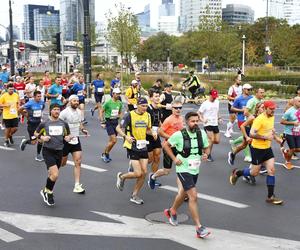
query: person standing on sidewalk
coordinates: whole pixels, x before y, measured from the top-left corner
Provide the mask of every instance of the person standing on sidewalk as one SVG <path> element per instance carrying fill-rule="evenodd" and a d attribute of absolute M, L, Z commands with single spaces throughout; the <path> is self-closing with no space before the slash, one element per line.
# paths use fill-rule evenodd
<path fill-rule="evenodd" d="M 197 201 L 197 190 L 196 185 L 198 177 L 201 160 L 207 160 L 209 152 L 209 143 L 205 131 L 199 129 L 198 125 L 199 123 L 199 117 L 197 112 L 190 112 L 185 115 L 186 128 L 176 132 L 171 136 L 163 146 L 165 151 L 176 165 L 178 192 L 173 204 L 169 209 L 165 209 L 164 213 L 168 219 L 171 225 L 178 226 L 177 217 L 177 211 L 184 201 L 186 195 L 188 195 L 188 206 L 193 220 L 196 226 L 196 237 L 203 238 L 207 236 L 211 233 L 206 227 L 201 224 Z M 172 147 L 176 148 L 177 152 L 175 155 Z"/>

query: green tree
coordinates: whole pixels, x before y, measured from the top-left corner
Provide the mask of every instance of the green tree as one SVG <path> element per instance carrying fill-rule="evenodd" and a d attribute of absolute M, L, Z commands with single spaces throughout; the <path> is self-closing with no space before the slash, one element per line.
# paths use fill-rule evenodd
<path fill-rule="evenodd" d="M 117 16 L 113 15 L 111 10 L 106 14 L 107 22 L 108 20 L 107 33 L 107 38 L 110 43 L 121 55 L 122 59 L 125 58 L 128 62 L 132 55 L 137 49 L 140 42 L 140 29 L 139 29 L 137 17 L 133 15 L 133 13 L 123 5 L 121 4 L 115 6 L 117 10 Z"/>

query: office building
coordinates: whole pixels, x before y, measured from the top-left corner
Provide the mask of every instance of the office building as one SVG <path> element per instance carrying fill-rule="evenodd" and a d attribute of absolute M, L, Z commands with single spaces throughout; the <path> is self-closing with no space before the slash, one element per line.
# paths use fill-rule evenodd
<path fill-rule="evenodd" d="M 223 21 L 225 21 L 230 25 L 234 25 L 243 23 L 247 23 L 251 24 L 254 23 L 254 12 L 249 6 L 238 4 L 229 4 L 225 6 L 227 7 L 222 9 L 222 17 Z"/>

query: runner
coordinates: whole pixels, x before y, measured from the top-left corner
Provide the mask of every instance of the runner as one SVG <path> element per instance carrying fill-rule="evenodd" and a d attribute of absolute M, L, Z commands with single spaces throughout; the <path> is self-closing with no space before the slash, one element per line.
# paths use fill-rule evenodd
<path fill-rule="evenodd" d="M 200 83 L 199 79 L 195 73 L 193 72 L 195 71 L 190 71 L 190 75 L 183 83 L 184 86 L 187 82 L 187 86 L 186 86 L 189 91 L 190 91 L 192 95 L 192 99 L 195 99 L 196 95 L 196 92 L 199 87 L 200 89 Z"/>
<path fill-rule="evenodd" d="M 132 166 L 134 171 L 126 173 L 119 172 L 117 175 L 117 181 L 116 185 L 119 190 L 122 191 L 124 187 L 124 183 L 126 179 L 137 179 L 136 183 L 133 190 L 130 201 L 141 206 L 144 202 L 138 195 L 144 183 L 145 177 L 147 173 L 148 156 L 147 149 L 146 133 L 153 136 L 155 141 L 157 138 L 157 133 L 151 130 L 151 119 L 149 113 L 146 112 L 148 105 L 147 98 L 139 98 L 138 102 L 137 109 L 129 112 L 125 115 L 120 125 L 117 126 L 117 132 L 125 139 L 124 146 L 127 150 L 128 156 L 131 161 Z M 122 132 L 124 128 L 125 132 Z"/>
<path fill-rule="evenodd" d="M 48 89 L 48 93 L 47 95 L 50 99 L 50 105 L 57 104 L 62 108 L 64 103 L 64 98 L 62 96 L 62 87 L 60 83 L 61 82 L 61 78 L 60 76 L 56 76 L 55 79 L 55 83 Z"/>
<path fill-rule="evenodd" d="M 82 121 L 83 119 L 83 124 L 87 124 L 87 122 L 85 119 L 85 100 L 86 92 L 85 87 L 86 87 L 84 82 L 84 78 L 83 76 L 79 76 L 79 82 L 75 82 L 71 90 L 71 93 L 77 95 L 79 99 L 79 108 L 81 111 Z"/>
<path fill-rule="evenodd" d="M 172 92 L 172 84 L 166 83 L 164 86 L 164 90 L 160 97 L 161 108 L 162 112 L 162 117 L 161 122 L 164 122 L 165 119 L 171 115 L 172 115 L 172 106 L 173 98 L 171 90 Z"/>
<path fill-rule="evenodd" d="M 36 161 L 42 161 L 44 160 L 41 154 L 42 147 L 42 143 L 38 142 L 37 143 L 37 139 L 34 135 L 34 133 L 37 128 L 41 122 L 42 117 L 42 113 L 45 107 L 45 104 L 43 100 L 42 102 L 42 95 L 40 91 L 35 91 L 34 94 L 34 98 L 33 100 L 29 100 L 26 104 L 19 109 L 19 112 L 27 116 L 27 130 L 29 135 L 29 139 L 22 139 L 20 146 L 20 150 L 24 151 L 27 144 L 37 144 L 37 154 L 35 158 Z"/>
<path fill-rule="evenodd" d="M 138 82 L 136 80 L 132 80 L 131 85 L 126 91 L 125 94 L 125 98 L 128 104 L 128 111 L 131 111 L 135 109 L 137 104 L 137 101 L 139 96 L 138 91 L 138 86 L 137 88 Z"/>
<path fill-rule="evenodd" d="M 26 102 L 32 99 L 33 99 L 33 94 L 36 89 L 35 78 L 32 76 L 30 76 L 27 84 L 26 85 L 25 89 L 26 99 L 25 97 Z"/>
<path fill-rule="evenodd" d="M 147 146 L 148 152 L 148 156 L 149 160 L 148 163 L 151 164 L 151 173 L 149 174 L 149 178 L 148 183 L 149 187 L 153 189 L 153 184 L 158 186 L 162 185 L 159 183 L 151 180 L 150 176 L 158 171 L 160 161 L 161 149 L 161 147 L 162 149 L 161 142 L 159 135 L 155 141 L 151 135 L 147 135 L 146 139 L 148 142 Z M 160 92 L 157 90 L 150 88 L 148 92 L 149 92 L 149 96 L 150 98 L 151 104 L 148 105 L 147 111 L 150 115 L 151 119 L 152 131 L 156 133 L 157 135 L 158 131 L 158 130 L 161 126 L 161 120 L 162 114 L 160 109 L 159 108 Z"/>
<path fill-rule="evenodd" d="M 18 96 L 19 94 L 20 103 L 22 106 L 25 102 L 25 89 L 26 85 L 23 80 L 22 77 L 18 76 L 16 78 L 16 82 L 14 84 L 14 89 L 17 90 Z"/>
<path fill-rule="evenodd" d="M 285 162 L 284 167 L 289 170 L 294 168 L 294 167 L 291 162 L 292 157 L 295 152 L 300 152 L 300 101 L 300 97 L 298 96 L 293 99 L 293 106 L 288 109 L 284 114 L 280 123 L 283 125 L 285 125 L 284 130 L 284 135 L 286 140 L 289 147 L 289 150 L 284 153 Z"/>
<path fill-rule="evenodd" d="M 182 104 L 180 101 L 175 100 L 172 104 L 172 115 L 167 118 L 162 124 L 158 131 L 159 131 L 159 135 L 165 139 L 167 141 L 170 137 L 170 136 L 176 132 L 181 130 L 184 126 L 183 121 L 183 117 L 181 116 Z M 149 185 L 151 189 L 155 189 L 155 182 L 157 178 L 166 175 L 170 174 L 172 166 L 173 161 L 172 160 L 167 153 L 163 150 L 163 168 L 158 170 L 154 173 L 149 175 Z M 171 148 L 174 150 L 174 154 L 176 154 L 176 148 Z"/>
<path fill-rule="evenodd" d="M 100 119 L 102 126 L 102 127 L 106 128 L 107 133 L 109 137 L 109 140 L 107 146 L 106 146 L 104 151 L 101 156 L 102 160 L 106 163 L 110 162 L 112 160 L 109 155 L 110 152 L 114 146 L 117 142 L 117 133 L 116 129 L 118 125 L 118 121 L 121 116 L 122 112 L 123 104 L 119 99 L 121 92 L 119 88 L 114 88 L 113 90 L 113 94 L 112 98 L 105 102 L 102 109 L 101 108 Z"/>
<path fill-rule="evenodd" d="M 53 189 L 59 174 L 59 169 L 61 165 L 63 153 L 64 141 L 71 141 L 72 137 L 70 135 L 69 125 L 60 119 L 59 120 L 60 108 L 60 104 L 55 103 L 50 106 L 50 115 L 48 120 L 44 122 L 40 123 L 38 127 L 35 132 L 35 136 L 43 142 L 43 156 L 48 171 L 48 175 L 45 187 L 40 191 L 41 196 L 43 197 L 43 201 L 49 206 L 54 206 L 55 204 L 53 194 Z"/>
<path fill-rule="evenodd" d="M 105 84 L 103 79 L 103 75 L 102 73 L 98 73 L 96 77 L 98 78 L 92 82 L 92 86 L 94 89 L 94 96 L 96 104 L 94 108 L 91 108 L 91 113 L 93 117 L 94 115 L 94 111 L 98 109 L 98 118 L 100 119 L 101 108 L 102 100 L 104 96 Z"/>
<path fill-rule="evenodd" d="M 111 80 L 110 90 L 110 94 L 112 97 L 112 92 L 114 88 L 119 88 L 121 89 L 120 73 L 121 72 L 116 72 L 115 77 L 115 78 Z"/>
<path fill-rule="evenodd" d="M 162 91 L 162 83 L 163 83 L 162 79 L 157 79 L 155 83 L 153 84 L 151 88 L 159 91 Z"/>
<path fill-rule="evenodd" d="M 232 105 L 235 99 L 236 98 L 242 94 L 242 90 L 241 81 L 238 76 L 236 76 L 235 81 L 235 83 L 229 88 L 228 93 L 228 105 L 229 117 L 229 121 L 227 124 L 226 132 L 225 132 L 224 136 L 228 138 L 230 138 L 232 133 L 233 133 L 233 128 L 236 117 L 235 112 L 231 110 Z"/>
<path fill-rule="evenodd" d="M 235 185 L 239 177 L 242 176 L 248 177 L 250 176 L 258 176 L 261 164 L 263 164 L 266 166 L 268 173 L 266 180 L 268 192 L 266 202 L 276 205 L 279 205 L 283 203 L 283 200 L 276 198 L 274 194 L 275 182 L 275 166 L 274 155 L 271 147 L 271 143 L 274 139 L 280 143 L 282 142 L 280 138 L 275 134 L 274 127 L 274 113 L 276 108 L 276 104 L 272 101 L 265 101 L 264 103 L 265 111 L 256 118 L 253 123 L 250 132 L 250 136 L 253 140 L 252 141 L 252 165 L 251 170 L 247 167 L 242 170 L 234 169 L 231 174 L 229 180 L 232 185 Z"/>
<path fill-rule="evenodd" d="M 36 91 L 40 91 L 41 93 L 41 101 L 42 99 L 45 103 L 46 101 L 46 89 L 44 85 L 44 81 L 42 79 L 41 81 L 40 79 L 39 84 L 36 88 Z"/>
<path fill-rule="evenodd" d="M 209 152 L 209 142 L 206 133 L 198 128 L 199 120 L 198 113 L 194 112 L 190 112 L 185 115 L 185 118 L 187 128 L 176 132 L 171 136 L 163 146 L 164 150 L 176 165 L 178 192 L 173 204 L 169 209 L 165 209 L 164 213 L 168 219 L 171 225 L 178 226 L 177 215 L 177 210 L 182 204 L 187 193 L 189 198 L 188 203 L 190 212 L 196 226 L 196 234 L 198 238 L 203 238 L 209 235 L 210 231 L 206 227 L 201 224 L 197 201 L 197 192 L 196 185 L 198 177 L 201 160 L 206 160 Z M 176 148 L 177 153 L 175 155 L 173 148 Z"/>
<path fill-rule="evenodd" d="M 218 91 L 215 89 L 211 89 L 209 99 L 203 102 L 200 107 L 198 111 L 199 117 L 201 122 L 203 123 L 204 129 L 206 131 L 209 141 L 209 153 L 208 158 L 207 160 L 211 162 L 213 161 L 212 154 L 212 148 L 214 144 L 219 144 L 220 140 L 219 128 L 218 126 L 219 122 L 221 119 L 219 115 L 219 108 Z"/>
<path fill-rule="evenodd" d="M 62 93 L 62 97 L 63 95 L 64 99 L 68 99 L 69 95 L 70 95 L 69 88 L 69 84 L 68 79 L 66 73 L 62 73 L 61 78 Z"/>
<path fill-rule="evenodd" d="M 5 126 L 5 139 L 4 146 L 9 148 L 9 144 L 13 145 L 14 144 L 13 135 L 17 131 L 18 127 L 18 112 L 17 112 L 19 108 L 19 98 L 18 94 L 14 92 L 15 90 L 13 84 L 14 83 L 11 83 L 7 84 L 7 92 L 1 95 L 0 100 L 0 108 L 3 108 L 3 122 Z"/>
<path fill-rule="evenodd" d="M 252 87 L 250 84 L 244 84 L 243 87 L 243 94 L 236 98 L 231 108 L 231 109 L 233 112 L 237 112 L 238 127 L 240 128 L 240 127 L 246 119 L 245 115 L 244 114 L 247 103 L 252 97 L 251 93 Z M 247 143 L 245 142 L 244 152 L 245 156 L 244 161 L 247 162 L 251 162 L 251 155 L 250 150 Z"/>
<path fill-rule="evenodd" d="M 73 191 L 74 193 L 83 194 L 85 193 L 85 190 L 80 182 L 81 165 L 82 157 L 82 150 L 81 143 L 79 139 L 79 135 L 80 131 L 87 136 L 88 132 L 84 127 L 82 123 L 81 112 L 79 108 L 78 109 L 79 103 L 79 98 L 75 95 L 71 95 L 69 98 L 70 105 L 62 111 L 60 113 L 59 118 L 63 121 L 67 123 L 69 127 L 72 140 L 68 142 L 64 141 L 63 154 L 62 162 L 61 166 L 65 166 L 67 164 L 68 154 L 71 153 L 73 159 L 74 165 L 74 176 L 75 182 Z"/>

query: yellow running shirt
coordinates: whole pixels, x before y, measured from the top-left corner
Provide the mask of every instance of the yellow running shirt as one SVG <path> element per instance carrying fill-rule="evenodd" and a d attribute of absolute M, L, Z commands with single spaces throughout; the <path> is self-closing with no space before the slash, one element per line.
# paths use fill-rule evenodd
<path fill-rule="evenodd" d="M 270 117 L 269 117 L 264 113 L 262 113 L 255 119 L 252 125 L 251 130 L 256 130 L 258 135 L 263 136 L 267 136 L 271 135 L 272 131 L 274 128 L 274 116 Z M 251 144 L 253 148 L 262 149 L 266 149 L 271 147 L 271 141 L 267 140 L 259 139 L 253 139 L 252 144 Z"/>
<path fill-rule="evenodd" d="M 3 119 L 13 119 L 18 117 L 18 105 L 19 98 L 18 94 L 14 93 L 11 96 L 10 94 L 6 92 L 0 98 L 0 104 L 11 104 L 11 106 L 9 107 L 3 107 Z"/>

